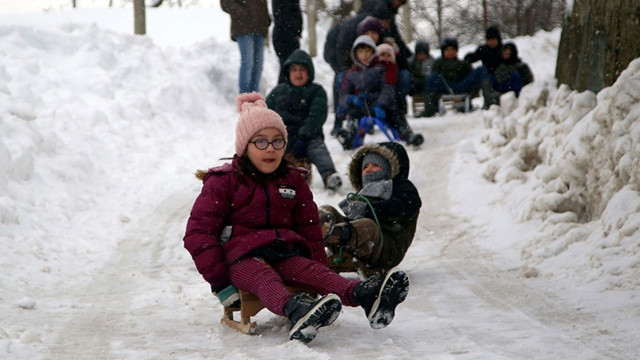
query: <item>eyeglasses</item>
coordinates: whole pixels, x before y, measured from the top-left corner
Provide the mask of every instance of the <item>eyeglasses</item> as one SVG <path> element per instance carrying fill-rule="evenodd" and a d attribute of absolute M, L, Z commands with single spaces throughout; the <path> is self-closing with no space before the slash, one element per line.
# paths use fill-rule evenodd
<path fill-rule="evenodd" d="M 257 149 L 261 150 L 265 150 L 271 144 L 272 146 L 275 150 L 279 150 L 283 149 L 286 145 L 286 141 L 284 139 L 278 138 L 270 142 L 263 138 L 261 138 L 254 141 L 250 141 L 249 143 L 253 143 L 256 147 Z"/>

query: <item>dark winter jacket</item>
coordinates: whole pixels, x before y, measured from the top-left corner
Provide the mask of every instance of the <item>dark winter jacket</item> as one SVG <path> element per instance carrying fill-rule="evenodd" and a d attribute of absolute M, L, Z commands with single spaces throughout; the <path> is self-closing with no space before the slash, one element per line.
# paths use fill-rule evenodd
<path fill-rule="evenodd" d="M 410 165 L 409 158 L 405 149 L 399 142 L 387 142 L 378 144 L 367 144 L 359 148 L 357 152 L 353 155 L 348 170 L 349 179 L 354 190 L 358 191 L 362 190 L 362 162 L 365 155 L 371 152 L 378 153 L 388 160 L 391 167 L 391 177 L 393 181 L 393 187 L 392 194 L 389 200 L 377 198 L 368 198 L 371 203 L 381 227 L 383 238 L 383 246 L 381 256 L 378 264 L 371 265 L 382 268 L 392 268 L 401 262 L 414 237 L 420 208 L 422 204 L 420 196 L 416 188 L 408 178 Z M 371 209 L 367 208 L 366 217 L 375 220 Z"/>
<path fill-rule="evenodd" d="M 504 81 L 509 77 L 512 72 L 517 71 L 520 75 L 522 79 L 522 87 L 534 81 L 534 77 L 529 66 L 518 57 L 518 51 L 516 46 L 512 43 L 505 43 L 502 48 L 509 48 L 511 51 L 511 55 L 509 59 L 503 59 L 503 63 L 498 66 L 495 73 L 498 81 Z"/>
<path fill-rule="evenodd" d="M 311 192 L 300 170 L 292 167 L 284 168 L 284 175 L 279 177 L 271 177 L 259 182 L 252 176 L 241 171 L 240 161 L 249 161 L 237 156 L 229 163 L 198 174 L 203 181 L 203 187 L 192 208 L 184 238 L 184 245 L 191 255 L 199 272 L 214 288 L 230 282 L 227 269 L 230 264 L 257 249 L 269 246 L 284 249 L 295 248 L 301 250 L 301 254 L 324 264 L 326 259 L 318 216 L 318 211 Z M 220 236 L 225 226 L 233 226 L 229 240 L 223 243 Z"/>
<path fill-rule="evenodd" d="M 461 81 L 473 70 L 471 64 L 468 62 L 460 60 L 456 58 L 451 60 L 440 57 L 435 61 L 432 69 L 432 73 L 436 73 L 442 75 L 446 81 L 457 83 Z"/>
<path fill-rule="evenodd" d="M 390 12 L 392 15 L 390 19 L 390 26 L 383 36 L 384 37 L 391 37 L 397 45 L 400 51 L 396 56 L 396 62 L 400 70 L 408 70 L 409 60 L 413 54 L 404 41 L 399 31 L 395 21 L 395 16 L 398 12 L 398 8 L 394 8 L 392 0 L 363 0 L 360 8 L 358 11 L 358 16 L 363 14 L 373 16 L 379 18 L 379 14 L 384 10 L 386 12 Z"/>
<path fill-rule="evenodd" d="M 349 109 L 348 99 L 350 95 L 362 95 L 366 96 L 366 101 L 370 107 L 377 106 L 388 108 L 395 107 L 395 88 L 393 84 L 389 83 L 386 75 L 387 67 L 380 63 L 375 53 L 375 45 L 372 39 L 367 36 L 361 36 L 354 43 L 350 54 L 355 64 L 346 73 L 340 92 L 339 102 L 342 107 Z M 355 50 L 357 46 L 364 43 L 373 48 L 374 54 L 366 65 L 356 61 Z"/>
<path fill-rule="evenodd" d="M 411 61 L 409 70 L 411 75 L 412 81 L 412 93 L 420 93 L 424 91 L 424 87 L 426 76 L 430 74 L 432 70 L 435 60 L 430 56 L 429 47 L 428 43 L 419 41 L 415 47 L 415 52 Z M 428 56 L 424 61 L 420 62 L 417 58 L 418 51 L 424 53 Z"/>
<path fill-rule="evenodd" d="M 286 126 L 288 135 L 288 145 L 292 145 L 299 137 L 307 140 L 318 137 L 323 138 L 322 127 L 326 120 L 327 114 L 327 94 L 321 85 L 313 83 L 315 71 L 311 57 L 305 51 L 297 49 L 293 52 L 282 65 L 281 73 L 286 75 L 286 81 L 276 86 L 268 95 L 266 99 L 267 106 L 279 114 Z M 301 64 L 306 66 L 309 74 L 309 80 L 304 86 L 298 87 L 291 84 L 288 75 L 291 64 Z"/>
<path fill-rule="evenodd" d="M 231 16 L 231 39 L 235 41 L 237 36 L 253 34 L 259 34 L 266 37 L 268 33 L 268 29 L 271 23 L 271 21 L 266 0 L 220 0 L 221 8 Z"/>
<path fill-rule="evenodd" d="M 274 25 L 273 31 L 279 33 L 285 34 L 292 37 L 300 37 L 302 32 L 302 27 L 303 23 L 299 0 L 272 0 L 272 4 Z"/>
<path fill-rule="evenodd" d="M 323 55 L 324 59 L 332 68 L 336 74 L 348 70 L 352 64 L 352 62 L 349 54 L 353 43 L 358 38 L 357 29 L 358 24 L 368 15 L 364 14 L 359 14 L 350 18 L 346 19 L 330 28 L 326 38 Z"/>
<path fill-rule="evenodd" d="M 497 68 L 502 62 L 502 41 L 500 33 L 497 27 L 491 25 L 486 32 L 486 38 L 498 38 L 498 44 L 494 49 L 485 44 L 478 47 L 475 52 L 465 55 L 464 60 L 473 63 L 477 61 L 481 61 L 483 66 L 485 66 L 490 74 L 493 74 Z"/>
<path fill-rule="evenodd" d="M 274 24 L 272 36 L 274 48 L 282 64 L 286 59 L 294 50 L 299 48 L 299 39 L 301 36 L 303 23 L 299 0 L 272 0 L 273 20 Z"/>

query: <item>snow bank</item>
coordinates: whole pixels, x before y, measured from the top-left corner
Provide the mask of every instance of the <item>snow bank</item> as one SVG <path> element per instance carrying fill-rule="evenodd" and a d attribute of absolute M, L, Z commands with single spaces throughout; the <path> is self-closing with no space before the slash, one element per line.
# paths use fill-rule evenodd
<path fill-rule="evenodd" d="M 234 97 L 237 49 L 233 43 L 217 43 L 214 39 L 192 46 L 189 50 L 172 48 L 164 49 L 153 43 L 150 38 L 105 31 L 93 25 L 68 24 L 52 29 L 16 26 L 0 27 L 0 96 L 0 242 L 6 250 L 0 260 L 0 267 L 3 271 L 2 288 L 16 291 L 15 296 L 19 296 L 25 283 L 32 286 L 65 279 L 82 280 L 74 274 L 85 274 L 105 261 L 104 254 L 117 245 L 116 241 L 95 241 L 110 233 L 113 240 L 135 228 L 134 208 L 157 201 L 157 188 L 167 188 L 167 179 L 191 183 L 194 169 L 212 164 L 215 159 L 204 159 L 211 142 L 188 132 L 195 127 L 214 135 L 225 120 L 236 116 L 227 104 Z M 218 142 L 219 153 L 234 153 L 229 140 Z M 7 270 L 16 267 L 24 267 L 23 271 Z M 169 174 L 181 174 L 177 179 Z"/>
<path fill-rule="evenodd" d="M 578 93 L 563 85 L 556 89 L 552 86 L 534 84 L 525 88 L 517 101 L 510 93 L 502 97 L 502 109 L 495 108 L 482 114 L 488 130 L 480 137 L 476 157 L 483 165 L 483 177 L 499 186 L 521 222 L 540 221 L 540 231 L 522 247 L 521 257 L 529 268 L 538 268 L 550 274 L 572 277 L 578 282 L 598 282 L 601 289 L 620 288 L 630 290 L 640 288 L 640 60 L 635 60 L 621 75 L 615 84 L 596 95 L 591 92 Z"/>

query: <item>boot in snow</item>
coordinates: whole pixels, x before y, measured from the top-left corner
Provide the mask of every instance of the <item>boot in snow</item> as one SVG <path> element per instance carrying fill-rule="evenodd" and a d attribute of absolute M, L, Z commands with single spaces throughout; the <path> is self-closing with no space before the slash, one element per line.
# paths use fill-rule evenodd
<path fill-rule="evenodd" d="M 285 305 L 283 310 L 285 315 L 289 318 L 291 325 L 289 334 L 291 339 L 296 339 L 306 343 L 312 341 L 315 337 L 319 328 L 332 324 L 337 318 L 341 310 L 342 306 L 341 302 L 338 296 L 334 294 L 329 294 L 319 299 L 313 299 L 308 295 L 304 293 L 300 293 L 292 296 Z"/>
<path fill-rule="evenodd" d="M 424 141 L 424 138 L 422 134 L 418 133 L 412 133 L 408 135 L 406 139 L 407 144 L 417 146 L 421 145 Z"/>
<path fill-rule="evenodd" d="M 409 282 L 407 274 L 401 270 L 393 269 L 381 275 L 374 276 L 358 284 L 354 289 L 354 297 L 357 303 L 363 308 L 372 328 L 377 329 L 383 328 L 390 324 L 395 314 L 395 310 L 396 306 L 405 300 L 408 294 Z"/>

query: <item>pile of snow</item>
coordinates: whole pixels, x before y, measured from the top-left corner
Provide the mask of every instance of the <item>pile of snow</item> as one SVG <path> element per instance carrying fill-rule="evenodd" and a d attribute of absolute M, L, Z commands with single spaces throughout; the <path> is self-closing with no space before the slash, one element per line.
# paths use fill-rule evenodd
<path fill-rule="evenodd" d="M 522 244 L 521 255 L 527 275 L 536 276 L 539 269 L 543 274 L 568 277 L 579 284 L 595 283 L 600 290 L 611 289 L 634 290 L 640 287 L 640 62 L 636 59 L 621 75 L 614 85 L 601 91 L 597 96 L 591 92 L 576 92 L 563 85 L 558 88 L 536 84 L 526 87 L 518 100 L 509 94 L 502 97 L 502 107 L 483 113 L 485 124 L 488 129 L 478 140 L 474 157 L 482 166 L 482 174 L 485 179 L 499 186 L 503 202 L 517 214 L 516 218 L 522 222 L 539 221 L 539 232 Z"/>

